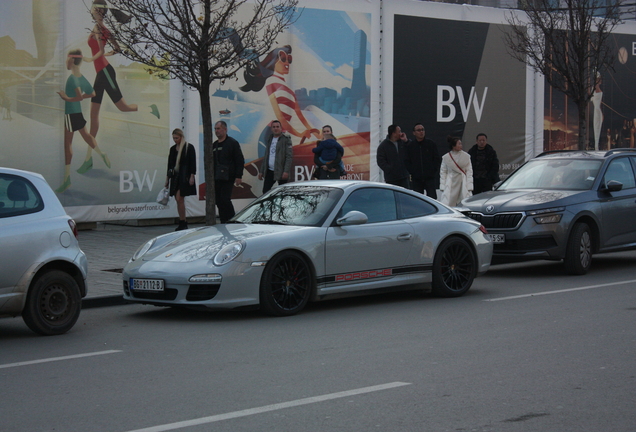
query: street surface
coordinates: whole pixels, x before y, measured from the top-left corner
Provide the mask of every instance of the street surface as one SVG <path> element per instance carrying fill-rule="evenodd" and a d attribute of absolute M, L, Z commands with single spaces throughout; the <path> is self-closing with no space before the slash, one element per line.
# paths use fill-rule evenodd
<path fill-rule="evenodd" d="M 28 431 L 188 431 L 457 431 L 634 432 L 636 423 L 636 251 L 595 257 L 591 273 L 582 277 L 565 276 L 560 263 L 542 262 L 499 265 L 477 280 L 466 296 L 455 299 L 441 299 L 409 292 L 311 304 L 301 315 L 285 318 L 268 318 L 257 312 L 197 312 L 137 305 L 85 309 L 69 334 L 53 337 L 35 336 L 20 319 L 0 319 L 0 431 Z"/>

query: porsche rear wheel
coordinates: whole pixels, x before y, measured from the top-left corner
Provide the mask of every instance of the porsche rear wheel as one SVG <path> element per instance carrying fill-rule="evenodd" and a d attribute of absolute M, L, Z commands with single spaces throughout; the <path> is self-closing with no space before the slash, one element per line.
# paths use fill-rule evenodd
<path fill-rule="evenodd" d="M 465 239 L 456 237 L 452 237 L 443 241 L 438 248 L 434 259 L 432 279 L 432 292 L 436 295 L 443 297 L 457 297 L 462 295 L 469 290 L 475 277 L 477 264 L 477 260 L 470 246 Z"/>
<path fill-rule="evenodd" d="M 313 286 L 312 272 L 305 259 L 298 253 L 291 251 L 286 251 L 280 253 L 269 260 L 262 277 L 260 288 L 260 306 L 267 314 L 275 316 L 286 316 L 293 315 L 299 312 L 305 307 L 309 300 Z"/>

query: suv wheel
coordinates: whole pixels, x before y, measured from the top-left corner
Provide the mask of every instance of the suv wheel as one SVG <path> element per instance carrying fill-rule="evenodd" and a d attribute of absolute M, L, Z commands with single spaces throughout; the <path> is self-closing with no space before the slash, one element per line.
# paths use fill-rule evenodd
<path fill-rule="evenodd" d="M 577 223 L 573 228 L 567 243 L 566 254 L 564 260 L 565 269 L 568 274 L 575 275 L 582 275 L 587 273 L 591 265 L 592 255 L 592 238 L 589 226 L 585 223 Z"/>

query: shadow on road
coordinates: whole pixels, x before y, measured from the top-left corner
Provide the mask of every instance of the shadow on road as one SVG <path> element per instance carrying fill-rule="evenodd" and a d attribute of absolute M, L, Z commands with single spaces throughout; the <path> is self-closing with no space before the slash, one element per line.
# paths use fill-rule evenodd
<path fill-rule="evenodd" d="M 566 274 L 564 268 L 562 261 L 556 261 L 539 260 L 525 262 L 498 264 L 493 264 L 484 277 L 497 277 L 501 278 L 514 276 L 518 278 L 571 277 L 577 277 Z M 636 255 L 618 252 L 608 254 L 594 255 L 592 261 L 592 265 L 588 274 L 598 274 L 605 271 L 628 268 L 636 266 Z"/>

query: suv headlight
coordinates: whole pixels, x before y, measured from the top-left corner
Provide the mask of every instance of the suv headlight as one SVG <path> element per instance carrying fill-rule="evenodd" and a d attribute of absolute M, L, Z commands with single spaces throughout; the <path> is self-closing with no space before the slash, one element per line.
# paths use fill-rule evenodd
<path fill-rule="evenodd" d="M 216 266 L 220 266 L 228 263 L 235 259 L 241 252 L 244 247 L 244 242 L 233 242 L 223 247 L 214 257 L 213 262 Z"/>
<path fill-rule="evenodd" d="M 562 214 L 552 214 L 554 215 L 540 216 L 534 218 L 534 219 L 537 224 L 542 224 L 559 223 L 562 217 Z"/>
<path fill-rule="evenodd" d="M 546 215 L 549 213 L 556 213 L 565 211 L 565 207 L 557 207 L 553 208 L 529 211 L 526 212 L 528 216 L 539 216 L 534 218 L 535 222 L 538 224 L 559 223 L 562 217 L 562 214 L 554 214 Z"/>

